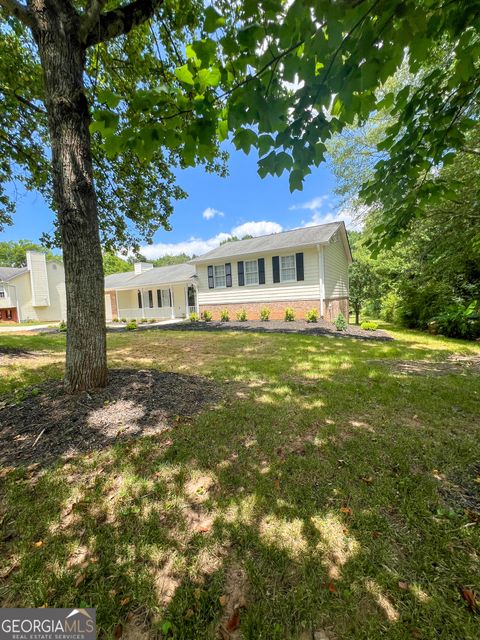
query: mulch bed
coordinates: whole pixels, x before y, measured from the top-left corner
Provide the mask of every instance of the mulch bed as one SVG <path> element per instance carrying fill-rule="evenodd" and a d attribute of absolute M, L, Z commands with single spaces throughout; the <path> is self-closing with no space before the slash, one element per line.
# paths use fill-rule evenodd
<path fill-rule="evenodd" d="M 37 464 L 41 467 L 52 464 L 60 457 L 84 453 L 107 446 L 116 441 L 157 434 L 169 428 L 182 418 L 188 419 L 208 405 L 214 404 L 222 398 L 220 387 L 207 378 L 150 370 L 115 369 L 110 371 L 108 387 L 75 396 L 64 395 L 61 381 L 50 381 L 35 387 L 35 392 L 16 405 L 5 403 L 0 409 L 0 467 Z"/>
<path fill-rule="evenodd" d="M 350 337 L 362 339 L 381 341 L 390 341 L 394 339 L 384 330 L 368 331 L 356 325 L 348 325 L 347 331 L 338 331 L 334 325 L 326 321 L 320 321 L 316 323 L 308 323 L 304 321 L 294 321 L 290 322 L 271 320 L 267 322 L 257 321 L 201 322 L 190 322 L 152 327 L 158 330 L 165 330 L 172 331 L 176 330 L 219 331 L 238 331 L 270 333 L 295 333 L 311 335 L 320 335 L 338 338 Z M 149 330 L 149 325 L 141 327 Z"/>

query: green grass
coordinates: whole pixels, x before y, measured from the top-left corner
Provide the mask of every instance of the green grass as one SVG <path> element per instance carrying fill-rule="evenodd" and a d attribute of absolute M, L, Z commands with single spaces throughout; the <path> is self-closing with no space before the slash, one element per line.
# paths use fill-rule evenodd
<path fill-rule="evenodd" d="M 454 354 L 479 357 L 480 346 L 407 331 L 394 331 L 395 343 L 295 335 L 148 331 L 143 333 L 108 335 L 110 366 L 154 368 L 212 378 L 224 389 L 225 401 L 191 420 L 176 420 L 171 430 L 158 436 L 116 445 L 63 462 L 37 476 L 22 468 L 3 475 L 0 508 L 0 573 L 15 567 L 0 583 L 0 602 L 5 606 L 96 606 L 100 636 L 113 637 L 116 624 L 141 625 L 150 633 L 171 629 L 163 635 L 184 640 L 216 638 L 218 624 L 235 601 L 232 584 L 236 584 L 246 601 L 239 620 L 244 639 L 299 639 L 304 631 L 323 629 L 331 639 L 478 639 L 480 616 L 469 610 L 458 589 L 469 585 L 480 591 L 480 528 L 460 502 L 444 500 L 441 489 L 459 482 L 474 492 L 480 452 L 480 376 L 458 366 L 438 372 L 435 366 Z M 18 395 L 47 377 L 61 377 L 65 335 L 0 335 L 0 346 L 41 352 L 36 358 L 11 358 L 1 373 L 0 393 Z M 398 361 L 431 363 L 416 373 L 399 371 Z"/>

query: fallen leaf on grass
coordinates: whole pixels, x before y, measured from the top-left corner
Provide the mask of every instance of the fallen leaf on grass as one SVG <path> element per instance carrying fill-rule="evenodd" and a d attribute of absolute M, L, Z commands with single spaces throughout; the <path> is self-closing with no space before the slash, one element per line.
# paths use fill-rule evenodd
<path fill-rule="evenodd" d="M 186 611 L 185 616 L 186 619 L 190 619 L 194 616 L 194 612 L 191 608 Z"/>
<path fill-rule="evenodd" d="M 219 597 L 219 601 L 221 605 L 221 606 L 225 606 L 227 604 L 228 600 L 228 596 L 224 595 L 223 595 Z"/>
<path fill-rule="evenodd" d="M 411 584 L 406 581 L 399 581 L 398 584 L 399 588 L 403 590 L 408 590 Z"/>
<path fill-rule="evenodd" d="M 330 593 L 336 593 L 336 588 L 333 582 L 334 581 L 330 581 L 327 586 L 328 589 Z"/>
<path fill-rule="evenodd" d="M 75 582 L 75 587 L 79 587 L 81 583 L 85 580 L 85 574 L 80 574 L 77 578 Z"/>
<path fill-rule="evenodd" d="M 475 612 L 479 610 L 480 602 L 477 597 L 477 595 L 473 589 L 466 587 L 462 587 L 460 590 L 462 596 L 467 603 L 470 609 Z"/>
<path fill-rule="evenodd" d="M 274 484 L 276 489 L 279 490 L 280 488 L 280 483 L 279 479 L 275 479 Z"/>
<path fill-rule="evenodd" d="M 343 513 L 347 515 L 352 515 L 352 509 L 349 507 L 341 507 L 340 510 Z"/>
<path fill-rule="evenodd" d="M 372 484 L 373 482 L 373 478 L 370 476 L 366 476 L 368 477 L 362 477 L 361 480 L 367 484 Z"/>
<path fill-rule="evenodd" d="M 120 605 L 122 606 L 126 606 L 130 601 L 130 597 L 125 597 L 120 601 Z"/>
<path fill-rule="evenodd" d="M 374 539 L 378 539 L 380 536 L 381 535 L 380 532 L 376 531 L 374 531 L 372 532 L 372 536 Z"/>
<path fill-rule="evenodd" d="M 240 609 L 236 608 L 227 623 L 226 627 L 229 632 L 235 631 L 239 626 L 240 624 Z"/>
<path fill-rule="evenodd" d="M 7 567 L 0 571 L 0 579 L 4 579 L 8 577 L 18 566 L 18 561 L 14 561 L 11 565 Z"/>
<path fill-rule="evenodd" d="M 123 625 L 120 623 L 116 625 L 114 629 L 114 638 L 117 640 L 123 635 Z"/>
<path fill-rule="evenodd" d="M 41 548 L 44 544 L 43 540 L 39 540 L 34 543 L 34 546 L 37 548 Z"/>

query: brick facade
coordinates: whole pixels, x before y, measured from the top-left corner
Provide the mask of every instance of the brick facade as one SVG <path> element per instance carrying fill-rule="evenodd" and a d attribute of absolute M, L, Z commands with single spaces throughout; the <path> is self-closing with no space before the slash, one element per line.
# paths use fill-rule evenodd
<path fill-rule="evenodd" d="M 110 291 L 106 294 L 110 296 L 112 313 L 112 318 L 118 318 L 118 308 L 116 292 L 114 291 Z"/>
<path fill-rule="evenodd" d="M 293 308 L 295 315 L 295 319 L 300 320 L 305 319 L 306 313 L 315 308 L 320 315 L 320 305 L 319 301 L 311 300 L 296 300 L 294 301 L 274 301 L 266 303 L 251 302 L 228 304 L 206 304 L 200 305 L 200 314 L 204 311 L 211 311 L 214 320 L 220 320 L 220 314 L 223 309 L 227 309 L 232 320 L 236 319 L 237 311 L 246 310 L 248 320 L 256 320 L 260 319 L 260 310 L 266 307 L 270 310 L 270 320 L 283 320 L 286 308 Z M 348 298 L 327 300 L 325 307 L 325 319 L 333 321 L 341 310 L 348 322 Z"/>

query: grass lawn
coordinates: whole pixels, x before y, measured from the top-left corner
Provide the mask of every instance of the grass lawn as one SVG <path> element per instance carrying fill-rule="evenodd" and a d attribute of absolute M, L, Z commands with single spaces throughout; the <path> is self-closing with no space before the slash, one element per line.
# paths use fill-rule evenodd
<path fill-rule="evenodd" d="M 317 640 L 434 639 L 479 640 L 480 618 L 472 592 L 480 593 L 480 345 L 393 330 L 394 343 L 299 335 L 151 331 L 108 336 L 110 364 L 112 368 L 157 370 L 209 379 L 220 391 L 213 405 L 191 417 L 171 416 L 169 428 L 156 435 L 105 444 L 91 453 L 69 457 L 39 468 L 4 468 L 0 475 L 0 606 L 95 606 L 100 637 L 201 639 L 225 638 Z M 41 402 L 45 380 L 61 378 L 65 335 L 0 335 L 0 398 L 20 404 L 33 393 Z"/>

